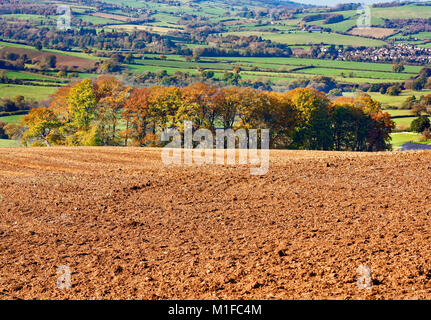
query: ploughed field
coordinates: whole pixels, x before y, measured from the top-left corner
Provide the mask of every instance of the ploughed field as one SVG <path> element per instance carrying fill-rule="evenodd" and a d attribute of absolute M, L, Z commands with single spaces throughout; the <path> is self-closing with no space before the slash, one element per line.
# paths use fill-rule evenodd
<path fill-rule="evenodd" d="M 298 151 L 272 151 L 269 173 L 264 176 L 250 176 L 249 166 L 163 166 L 159 149 L 111 148 L 59 148 L 29 149 L 3 149 L 0 153 L 0 299 L 307 299 L 324 298 L 347 299 L 431 299 L 431 153 L 424 152 L 371 154 Z M 359 289 L 357 284 L 359 265 L 368 265 L 371 270 L 371 289 Z M 58 266 L 68 266 L 71 272 L 71 289 L 57 289 Z"/>

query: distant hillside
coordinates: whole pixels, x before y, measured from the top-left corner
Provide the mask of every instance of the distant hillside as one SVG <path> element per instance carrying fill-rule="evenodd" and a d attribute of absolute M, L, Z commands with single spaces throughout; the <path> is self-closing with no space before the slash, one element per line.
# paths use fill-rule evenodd
<path fill-rule="evenodd" d="M 236 6 L 260 7 L 267 8 L 309 8 L 314 6 L 310 4 L 306 4 L 285 0 L 238 0 L 233 4 Z M 233 5 L 232 1 L 228 0 L 213 0 L 212 3 L 218 2 L 230 5 Z M 208 2 L 204 0 L 193 0 L 192 2 L 199 3 L 204 2 Z"/>

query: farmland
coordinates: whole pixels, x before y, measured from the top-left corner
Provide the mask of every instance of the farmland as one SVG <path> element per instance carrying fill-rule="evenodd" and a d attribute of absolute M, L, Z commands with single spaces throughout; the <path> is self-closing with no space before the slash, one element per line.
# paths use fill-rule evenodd
<path fill-rule="evenodd" d="M 417 133 L 407 132 L 403 132 L 399 133 L 394 133 L 391 135 L 392 139 L 392 144 L 395 150 L 403 144 L 409 142 L 414 142 L 418 143 L 421 142 L 422 135 Z"/>
<path fill-rule="evenodd" d="M 382 27 L 380 19 L 384 17 L 409 18 L 420 12 L 423 17 L 431 16 L 431 9 L 427 6 L 406 5 L 401 8 L 372 8 L 372 22 L 376 29 L 361 29 L 358 34 L 354 28 L 358 15 L 357 10 L 336 11 L 330 14 L 343 14 L 344 20 L 336 23 L 324 24 L 322 19 L 312 20 L 306 24 L 311 27 L 321 27 L 325 30 L 310 30 L 303 26 L 302 21 L 310 14 L 328 14 L 324 9 L 314 9 L 294 14 L 287 18 L 272 20 L 266 15 L 259 18 L 242 15 L 240 6 L 230 6 L 227 2 L 221 1 L 214 2 L 186 3 L 181 7 L 162 2 L 104 1 L 113 6 L 101 11 L 90 5 L 74 4 L 70 7 L 73 14 L 72 29 L 80 24 L 96 28 L 97 32 L 125 31 L 130 32 L 140 30 L 163 36 L 173 36 L 177 44 L 186 48 L 200 48 L 211 47 L 210 39 L 205 42 L 191 41 L 177 34 L 185 34 L 189 31 L 180 20 L 182 14 L 195 14 L 220 24 L 225 30 L 219 33 L 218 37 L 240 36 L 245 37 L 256 36 L 260 39 L 291 46 L 295 50 L 307 52 L 313 45 L 326 46 L 330 45 L 344 47 L 353 46 L 380 47 L 388 44 L 388 40 L 391 36 L 398 37 L 400 30 Z M 387 82 L 400 83 L 417 75 L 421 66 L 407 65 L 402 73 L 392 72 L 390 63 L 372 63 L 356 61 L 341 61 L 326 59 L 267 57 L 202 57 L 197 61 L 185 63 L 185 55 L 170 54 L 165 52 L 166 60 L 134 59 L 134 62 L 125 64 L 123 70 L 127 70 L 135 74 L 141 74 L 147 71 L 155 72 L 164 70 L 171 75 L 177 71 L 195 74 L 197 68 L 215 72 L 215 78 L 220 79 L 225 71 L 229 71 L 237 65 L 243 68 L 241 78 L 245 80 L 271 82 L 276 89 L 298 78 L 310 78 L 317 75 L 330 76 L 338 82 L 356 86 L 362 83 L 383 83 Z M 82 78 L 82 74 L 89 74 L 84 69 L 92 68 L 96 62 L 100 63 L 105 59 L 76 47 L 72 50 L 64 51 L 45 48 L 40 52 L 35 51 L 31 45 L 5 39 L 9 42 L 0 42 L 3 52 L 26 54 L 32 59 L 42 60 L 49 54 L 57 55 L 57 68 L 74 68 L 78 78 Z M 44 15 L 30 14 L 8 14 L 1 17 L 7 21 L 14 19 L 25 21 L 32 21 L 37 25 Z M 28 79 L 21 73 L 7 75 L 12 78 L 31 80 L 42 80 L 43 75 L 30 75 Z M 418 44 L 427 45 L 428 32 L 418 32 Z M 54 24 L 56 16 L 47 15 L 45 24 Z M 371 31 L 378 39 L 372 39 L 370 34 L 364 34 L 365 30 Z M 254 10 L 263 4 L 255 3 L 248 8 Z M 125 5 L 133 9 L 121 10 L 121 5 Z M 295 71 L 291 70 L 302 66 L 307 68 Z M 150 57 L 152 53 L 144 53 L 144 57 Z M 131 52 L 143 55 L 135 49 Z M 141 10 L 139 14 L 132 10 Z M 110 54 L 108 50 L 104 54 Z"/>
<path fill-rule="evenodd" d="M 37 100 L 43 100 L 49 97 L 49 95 L 53 94 L 59 88 L 55 87 L 34 86 L 28 85 L 18 85 L 0 84 L 0 96 L 4 98 L 12 98 L 16 96 L 21 95 L 25 97 Z"/>
<path fill-rule="evenodd" d="M 6 139 L 0 139 L 0 148 L 9 148 L 20 147 L 22 146 L 20 142 L 18 141 Z M 1 117 L 0 120 L 1 122 Z"/>
<path fill-rule="evenodd" d="M 385 42 L 378 40 L 370 39 L 354 36 L 320 32 L 308 33 L 310 32 L 297 31 L 289 33 L 274 33 L 254 31 L 242 31 L 238 32 L 232 32 L 226 33 L 223 35 L 250 36 L 260 36 L 262 39 L 292 45 L 308 45 L 324 43 L 325 44 L 343 45 L 362 46 L 381 46 L 385 44 Z"/>
<path fill-rule="evenodd" d="M 262 177 L 250 176 L 248 166 L 163 166 L 158 149 L 126 148 L 36 148 L 32 149 L 6 149 L 0 152 L 0 232 L 0 286 L 3 299 L 318 299 L 430 299 L 426 270 L 431 268 L 427 259 L 431 252 L 429 218 L 429 195 L 424 185 L 431 179 L 430 152 L 388 153 L 340 153 L 304 151 L 275 151 L 271 153 L 270 173 Z M 372 269 L 372 286 L 370 290 L 361 290 L 356 286 L 357 269 L 363 263 Z M 55 287 L 57 279 L 56 269 L 61 265 L 69 266 L 72 273 L 70 290 L 60 290 Z"/>
<path fill-rule="evenodd" d="M 383 86 L 396 85 L 403 87 L 404 83 L 417 78 L 425 63 L 404 62 L 402 70 L 394 71 L 394 63 L 389 61 L 373 62 L 329 56 L 335 52 L 364 47 L 375 50 L 397 43 L 413 43 L 418 46 L 427 47 L 431 32 L 423 31 L 411 32 L 408 25 L 389 25 L 385 19 L 412 19 L 420 12 L 422 18 L 431 17 L 431 6 L 424 4 L 409 4 L 398 7 L 371 7 L 371 28 L 358 28 L 357 23 L 360 13 L 355 9 L 334 10 L 303 6 L 277 7 L 277 14 L 267 14 L 271 5 L 257 1 L 246 7 L 221 0 L 213 2 L 202 1 L 198 3 L 181 1 L 181 5 L 162 1 L 137 2 L 133 1 L 104 1 L 103 8 L 86 1 L 73 3 L 68 2 L 72 11 L 71 30 L 97 35 L 100 39 L 91 41 L 84 45 L 82 41 L 73 44 L 71 39 L 65 40 L 66 46 L 57 39 L 50 44 L 36 49 L 34 42 L 3 36 L 0 42 L 0 56 L 15 54 L 28 59 L 23 70 L 3 70 L 10 83 L 0 83 L 0 98 L 13 98 L 19 95 L 39 101 L 44 101 L 60 87 L 87 78 L 95 78 L 100 75 L 110 74 L 134 86 L 163 85 L 177 85 L 184 86 L 192 82 L 205 80 L 218 86 L 233 85 L 244 85 L 264 89 L 284 92 L 292 89 L 299 83 L 312 83 L 326 77 L 334 80 L 345 96 L 353 96 L 371 85 Z M 0 16 L 0 21 L 13 25 L 24 23 L 32 30 L 40 30 L 46 26 L 56 27 L 58 17 L 54 14 L 33 13 L 4 14 Z M 374 91 L 366 89 L 371 97 L 381 102 L 384 108 L 400 108 L 407 97 L 414 96 L 418 97 L 431 93 L 427 90 L 415 91 L 406 89 L 396 96 L 378 93 L 378 88 Z M 138 46 L 136 42 L 127 40 L 131 35 L 141 31 L 155 39 Z M 408 128 L 413 118 L 407 117 L 394 120 L 399 127 Z M 55 67 L 47 68 L 45 60 L 55 55 Z M 219 49 L 227 51 L 210 54 L 198 53 L 205 49 Z M 239 69 L 237 81 L 229 82 L 230 73 Z M 326 22 L 327 16 L 343 16 L 336 22 Z M 265 47 L 278 48 L 277 55 L 267 53 Z M 118 32 L 119 37 L 109 42 L 105 36 L 116 36 Z M 287 48 L 293 52 L 290 56 L 282 56 Z M 397 116 L 411 115 L 407 109 Z M 261 47 L 265 48 L 261 54 L 253 53 Z M 51 5 L 49 1 L 40 1 L 41 4 Z M 119 39 L 130 43 L 118 44 Z M 244 46 L 245 41 L 256 41 Z M 101 38 L 104 45 L 97 44 Z"/>
<path fill-rule="evenodd" d="M 10 116 L 4 116 L 0 117 L 0 121 L 8 123 L 17 124 L 19 124 L 20 120 L 22 119 L 23 115 L 14 115 Z"/>
<path fill-rule="evenodd" d="M 429 191 L 431 151 L 398 151 L 404 143 L 431 144 L 431 2 L 399 2 L 376 4 L 363 8 L 354 2 L 322 7 L 280 0 L 144 0 L 6 0 L 0 2 L 0 299 L 18 299 L 236 300 L 338 299 L 342 300 L 431 299 L 431 235 Z M 219 129 L 238 134 L 231 139 L 228 133 L 221 141 L 223 147 L 251 148 L 255 141 L 260 149 L 261 162 L 254 163 L 251 152 L 247 157 L 250 164 L 219 164 L 228 157 L 213 153 L 213 146 L 220 148 Z M 186 161 L 185 144 L 196 147 L 191 164 Z M 360 270 L 369 269 L 366 288 L 362 287 Z M 71 278 L 61 284 L 60 269 Z M 166 146 L 177 145 L 168 155 Z"/>

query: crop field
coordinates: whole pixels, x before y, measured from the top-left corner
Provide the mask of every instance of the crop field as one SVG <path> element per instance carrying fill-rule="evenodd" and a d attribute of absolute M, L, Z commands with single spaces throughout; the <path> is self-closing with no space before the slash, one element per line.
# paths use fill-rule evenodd
<path fill-rule="evenodd" d="M 385 38 L 392 35 L 395 31 L 395 30 L 387 28 L 369 27 L 371 28 L 354 28 L 349 32 L 353 35 L 370 37 L 379 38 Z"/>
<path fill-rule="evenodd" d="M 275 151 L 271 153 L 270 172 L 265 176 L 250 176 L 249 168 L 242 166 L 163 166 L 159 149 L 107 148 L 17 148 L 0 152 L 0 260 L 0 285 L 3 299 L 329 299 L 430 299 L 427 272 L 431 267 L 428 257 L 431 253 L 428 190 L 424 186 L 431 178 L 429 167 L 431 152 L 387 153 L 357 153 L 297 151 Z M 359 290 L 356 284 L 358 265 L 368 265 L 373 273 L 371 290 Z M 61 265 L 69 266 L 72 273 L 70 290 L 56 289 L 56 269 Z"/>
<path fill-rule="evenodd" d="M 89 68 L 94 66 L 94 61 L 92 60 L 74 56 L 72 55 L 60 54 L 52 52 L 40 52 L 35 50 L 20 48 L 16 48 L 8 47 L 0 50 L 0 54 L 4 53 L 2 52 L 15 53 L 21 55 L 25 54 L 31 59 L 40 61 L 49 55 L 55 55 L 57 59 L 57 64 L 60 68 L 62 66 L 74 68 L 77 70 L 84 68 Z"/>
<path fill-rule="evenodd" d="M 398 151 L 406 142 L 431 145 L 426 132 L 412 132 L 413 108 L 430 116 L 431 76 L 431 49 L 431 2 L 395 2 L 371 8 L 370 27 L 362 29 L 357 5 L 346 1 L 334 8 L 277 0 L 15 0 L 0 2 L 0 52 L 0 123 L 0 138 L 0 148 L 0 299 L 105 300 L 252 300 L 333 299 L 344 300 L 431 299 L 431 213 L 429 185 L 431 178 L 431 151 Z M 269 172 L 260 176 L 252 175 L 250 169 L 259 165 L 165 164 L 159 135 L 166 127 L 182 126 L 183 119 L 192 119 L 195 128 L 270 128 Z M 343 106 L 333 103 L 340 96 L 357 98 L 364 93 L 380 103 L 391 118 L 375 111 L 372 99 L 345 99 Z M 70 286 L 65 290 L 59 289 L 59 266 L 71 269 Z M 359 266 L 370 267 L 369 289 L 361 290 Z M 57 5 L 71 6 L 70 25 L 63 25 Z M 362 150 L 358 152 L 304 150 Z M 417 100 L 407 105 L 406 99 L 414 96 Z"/>

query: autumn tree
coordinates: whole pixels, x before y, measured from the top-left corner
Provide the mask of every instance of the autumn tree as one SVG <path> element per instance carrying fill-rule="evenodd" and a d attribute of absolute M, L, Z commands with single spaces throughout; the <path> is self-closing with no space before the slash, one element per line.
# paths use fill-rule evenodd
<path fill-rule="evenodd" d="M 224 125 L 232 126 L 236 129 L 243 128 L 247 130 L 254 129 L 270 129 L 270 143 L 272 147 L 277 146 L 285 146 L 288 139 L 288 132 L 290 135 L 296 118 L 296 113 L 290 100 L 282 94 L 272 93 L 245 87 L 243 88 L 235 88 L 235 90 L 223 90 L 224 97 L 223 104 L 219 104 L 219 112 L 222 117 Z"/>
<path fill-rule="evenodd" d="M 49 146 L 58 142 L 59 136 L 57 129 L 61 126 L 60 122 L 53 111 L 47 108 L 34 108 L 21 120 L 21 124 L 27 128 L 27 130 L 24 135 L 22 139 L 23 144 L 27 146 L 30 142 L 33 145 L 39 146 L 44 145 Z"/>
<path fill-rule="evenodd" d="M 125 143 L 126 147 L 130 138 L 132 140 L 134 145 L 141 146 L 145 145 L 145 138 L 149 129 L 150 122 L 149 113 L 149 99 L 151 94 L 151 90 L 147 88 L 135 88 L 131 91 L 130 95 L 126 101 L 122 112 L 122 116 L 126 121 L 126 129 L 120 133 L 125 138 Z"/>
<path fill-rule="evenodd" d="M 362 151 L 366 150 L 366 145 L 368 133 L 368 117 L 361 109 L 356 107 L 351 103 L 335 103 L 331 111 L 331 121 L 334 145 L 334 149 L 338 151 Z"/>
<path fill-rule="evenodd" d="M 298 123 L 298 113 L 294 105 L 287 94 L 268 92 L 255 93 L 256 106 L 254 111 L 250 118 L 246 121 L 252 124 L 253 128 L 269 129 L 270 135 L 270 148 L 284 148 L 289 146 L 292 142 L 292 135 Z M 241 115 L 243 120 L 243 109 L 241 109 Z"/>
<path fill-rule="evenodd" d="M 217 107 L 218 113 L 224 129 L 229 129 L 233 128 L 238 111 L 243 102 L 241 99 L 241 93 L 239 88 L 222 88 L 216 98 L 217 103 Z"/>
<path fill-rule="evenodd" d="M 167 128 L 174 127 L 181 128 L 182 123 L 180 118 L 179 120 L 177 110 L 182 107 L 183 101 L 181 95 L 181 90 L 177 87 L 166 87 L 156 86 L 151 89 L 151 93 L 149 97 L 149 113 L 150 119 L 153 125 L 152 127 L 153 133 L 157 133 L 157 129 L 163 130 Z"/>
<path fill-rule="evenodd" d="M 13 123 L 9 123 L 4 126 L 4 131 L 8 138 L 14 140 L 21 140 L 25 132 L 25 128 L 22 126 L 18 124 Z"/>
<path fill-rule="evenodd" d="M 94 120 L 96 112 L 96 106 L 97 102 L 91 79 L 86 79 L 79 83 L 74 87 L 70 91 L 66 99 L 67 99 L 68 106 L 71 118 L 71 122 L 77 129 L 82 130 L 88 130 L 90 126 L 92 120 Z"/>
<path fill-rule="evenodd" d="M 128 88 L 120 81 L 112 77 L 100 77 L 94 81 L 88 79 L 58 90 L 52 97 L 48 108 L 33 109 L 23 120 L 23 125 L 28 128 L 23 138 L 26 144 L 47 145 L 57 144 L 66 145 L 119 145 L 122 136 L 125 145 L 132 144 L 138 146 L 161 146 L 158 135 L 168 128 L 176 128 L 182 132 L 185 120 L 192 122 L 194 129 L 206 128 L 214 131 L 219 127 L 226 129 L 270 129 L 270 147 L 275 148 L 284 148 L 330 150 L 380 151 L 390 149 L 390 134 L 395 126 L 389 115 L 381 110 L 381 105 L 366 94 L 356 98 L 339 97 L 334 103 L 323 93 L 311 88 L 295 89 L 287 93 L 278 93 L 253 89 L 248 87 L 234 88 L 220 88 L 206 84 L 198 83 L 183 88 L 171 87 Z M 426 106 L 431 105 L 431 96 L 421 97 L 420 104 Z M 118 132 L 120 118 L 125 119 L 126 127 L 124 131 Z"/>
<path fill-rule="evenodd" d="M 66 98 L 68 106 L 69 117 L 62 128 L 62 133 L 67 137 L 66 142 L 67 145 L 102 145 L 99 136 L 98 128 L 94 126 L 93 122 L 95 118 L 96 114 L 97 101 L 95 93 L 93 89 L 93 84 L 91 79 L 86 79 L 72 87 Z"/>
<path fill-rule="evenodd" d="M 69 107 L 68 98 L 69 95 L 72 88 L 73 87 L 69 85 L 69 86 L 60 87 L 50 98 L 49 103 L 49 108 L 54 111 L 57 115 L 57 116 L 61 121 L 65 121 L 70 118 L 71 118 L 71 111 Z"/>
<path fill-rule="evenodd" d="M 382 151 L 391 149 L 391 138 L 390 134 L 395 127 L 395 123 L 391 119 L 389 114 L 382 111 L 380 103 L 374 100 L 369 95 L 362 95 L 356 98 L 340 98 L 336 100 L 332 108 L 331 116 L 334 136 L 334 143 L 335 150 L 370 151 Z"/>
<path fill-rule="evenodd" d="M 370 124 L 367 139 L 367 151 L 379 151 L 390 150 L 392 149 L 391 142 L 391 134 L 393 129 L 395 129 L 395 124 L 393 120 L 392 121 L 388 112 L 374 112 L 370 114 Z"/>
<path fill-rule="evenodd" d="M 421 133 L 430 128 L 431 127 L 431 123 L 428 117 L 429 116 L 420 116 L 411 122 L 411 130 L 415 132 Z"/>
<path fill-rule="evenodd" d="M 362 94 L 362 95 L 354 99 L 353 102 L 354 106 L 360 108 L 363 112 L 367 114 L 376 113 L 380 112 L 382 109 L 380 102 L 371 98 L 370 96 L 366 94 Z"/>
<path fill-rule="evenodd" d="M 217 97 L 219 93 L 219 89 L 217 87 L 202 83 L 196 83 L 183 88 L 181 91 L 182 98 L 184 102 L 178 111 L 177 120 L 179 121 L 190 120 L 199 128 L 205 128 L 214 130 L 215 121 L 218 115 L 217 104 Z"/>
<path fill-rule="evenodd" d="M 302 149 L 331 150 L 333 147 L 333 138 L 330 125 L 329 110 L 330 101 L 324 94 L 314 89 L 308 88 L 298 88 L 287 93 L 287 97 L 293 102 L 298 113 L 299 121 L 294 133 L 292 146 L 296 148 Z"/>
<path fill-rule="evenodd" d="M 117 134 L 118 123 L 120 119 L 120 112 L 124 107 L 129 94 L 130 88 L 125 87 L 120 81 L 111 76 L 102 76 L 97 79 L 94 84 L 94 92 L 97 104 L 95 119 L 99 128 L 100 138 L 104 145 L 118 145 Z"/>
<path fill-rule="evenodd" d="M 400 63 L 400 64 L 397 63 L 392 66 L 392 71 L 395 72 L 399 73 L 404 71 L 405 69 L 404 65 Z"/>

